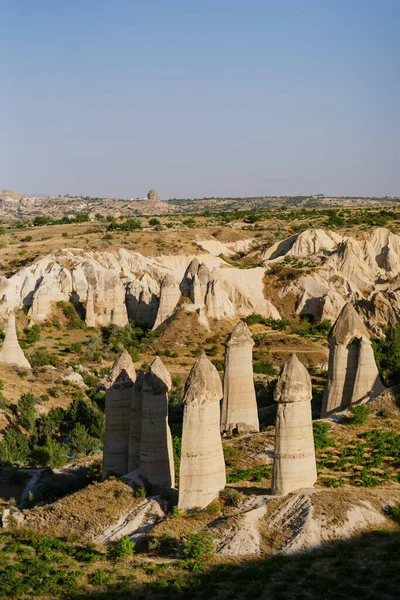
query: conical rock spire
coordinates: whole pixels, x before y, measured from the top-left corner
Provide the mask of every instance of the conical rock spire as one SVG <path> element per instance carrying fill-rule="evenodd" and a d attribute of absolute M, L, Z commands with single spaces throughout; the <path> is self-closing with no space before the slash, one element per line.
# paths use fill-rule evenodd
<path fill-rule="evenodd" d="M 0 362 L 2 362 L 30 369 L 31 365 L 25 356 L 19 344 L 16 331 L 15 316 L 13 311 L 10 311 L 8 315 L 8 320 L 5 333 L 5 338 L 0 353 Z"/>
<path fill-rule="evenodd" d="M 196 362 L 191 371 L 185 386 L 183 427 L 182 434 L 182 452 L 181 456 L 178 507 L 185 510 L 205 508 L 218 494 L 226 486 L 226 476 L 222 445 L 219 429 L 220 413 L 220 401 L 222 394 L 221 382 L 217 370 L 203 353 Z"/>
<path fill-rule="evenodd" d="M 272 493 L 276 495 L 283 495 L 298 489 L 312 487 L 316 480 L 317 476 L 313 435 L 311 407 L 312 388 L 310 378 L 307 371 L 294 353 L 288 359 L 278 380 L 275 391 L 275 399 L 278 404 L 276 426 L 272 487 Z"/>

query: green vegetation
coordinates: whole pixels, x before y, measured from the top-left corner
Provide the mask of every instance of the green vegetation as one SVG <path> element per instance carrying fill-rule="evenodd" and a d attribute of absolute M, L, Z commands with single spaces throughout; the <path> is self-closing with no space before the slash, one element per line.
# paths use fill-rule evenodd
<path fill-rule="evenodd" d="M 264 465 L 263 465 L 243 469 L 245 468 L 235 468 L 227 473 L 227 483 L 234 483 L 242 481 L 253 481 L 260 482 L 263 478 L 270 479 L 271 477 L 271 468 Z"/>
<path fill-rule="evenodd" d="M 400 459 L 400 437 L 397 431 L 382 431 L 373 429 L 366 432 L 358 434 L 353 440 L 349 441 L 340 440 L 334 444 L 330 444 L 327 450 L 319 450 L 317 454 L 317 465 L 320 476 L 321 482 L 327 484 L 332 477 L 332 472 L 338 472 L 345 483 L 352 485 L 368 487 L 380 485 L 386 481 L 399 481 L 398 467 Z"/>
<path fill-rule="evenodd" d="M 333 439 L 329 437 L 330 425 L 327 423 L 319 421 L 313 421 L 313 427 L 314 445 L 316 450 L 324 448 L 333 445 Z"/>
<path fill-rule="evenodd" d="M 370 414 L 371 410 L 368 406 L 364 405 L 360 405 L 358 406 L 353 406 L 351 409 L 351 415 L 349 418 L 349 423 L 356 425 L 364 425 L 367 421 Z"/>
<path fill-rule="evenodd" d="M 126 559 L 134 554 L 135 546 L 134 542 L 131 541 L 127 535 L 126 535 L 121 538 L 121 540 L 115 544 L 108 550 L 107 554 L 107 558 L 116 561 L 120 561 Z"/>
<path fill-rule="evenodd" d="M 42 216 L 38 216 L 33 219 L 33 226 L 53 225 L 66 224 L 83 223 L 89 221 L 89 215 L 86 213 L 78 213 L 75 217 L 71 217 L 65 216 L 60 219 L 52 219 L 48 217 Z"/>
<path fill-rule="evenodd" d="M 212 555 L 215 550 L 215 545 L 213 537 L 211 533 L 212 532 L 204 531 L 203 532 L 193 533 L 188 536 L 186 541 L 183 547 L 183 555 L 188 559 L 204 559 L 208 558 Z"/>
<path fill-rule="evenodd" d="M 129 231 L 140 230 L 142 229 L 142 225 L 139 219 L 130 218 L 123 222 L 119 223 L 115 220 L 112 216 L 109 220 L 110 222 L 108 229 L 109 231 L 116 230 Z"/>
<path fill-rule="evenodd" d="M 67 409 L 53 408 L 47 413 L 35 419 L 35 406 L 37 399 L 31 394 L 22 395 L 18 404 L 18 416 L 21 425 L 28 431 L 29 436 L 13 429 L 8 429 L 0 443 L 0 464 L 20 464 L 30 466 L 59 467 L 67 463 L 71 453 L 73 457 L 91 454 L 101 449 L 104 436 L 104 415 L 96 403 L 85 396 L 83 392 L 79 390 L 75 394 L 73 401 Z"/>
<path fill-rule="evenodd" d="M 384 383 L 389 386 L 400 384 L 400 326 L 396 325 L 395 327 L 387 327 L 385 331 L 385 337 L 382 339 L 376 339 L 372 341 L 375 358 L 380 375 Z"/>
<path fill-rule="evenodd" d="M 62 310 L 64 316 L 67 320 L 67 327 L 70 329 L 85 329 L 86 326 L 84 321 L 80 317 L 76 310 L 76 309 L 72 303 L 63 301 L 57 302 L 57 307 Z"/>

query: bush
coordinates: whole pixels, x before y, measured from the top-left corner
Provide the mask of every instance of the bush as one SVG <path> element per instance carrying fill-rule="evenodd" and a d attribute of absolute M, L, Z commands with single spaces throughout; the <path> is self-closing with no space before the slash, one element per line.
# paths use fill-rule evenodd
<path fill-rule="evenodd" d="M 400 523 L 400 502 L 392 507 L 390 512 L 393 519 L 399 523 Z"/>
<path fill-rule="evenodd" d="M 32 454 L 32 459 L 37 466 L 44 467 L 58 468 L 63 466 L 68 460 L 69 450 L 67 446 L 61 444 L 55 439 L 48 437 L 44 445 L 35 445 Z"/>
<path fill-rule="evenodd" d="M 30 446 L 28 437 L 20 432 L 13 429 L 8 429 L 0 443 L 0 462 L 13 464 L 14 463 L 27 464 L 30 456 Z"/>
<path fill-rule="evenodd" d="M 214 553 L 215 549 L 215 545 L 213 537 L 211 532 L 206 531 L 202 532 L 189 534 L 185 543 L 183 547 L 183 554 L 186 558 L 191 559 L 204 559 L 210 557 Z"/>
<path fill-rule="evenodd" d="M 149 224 L 153 226 L 156 226 L 160 224 L 160 223 L 159 219 L 153 217 L 149 219 Z"/>
<path fill-rule="evenodd" d="M 122 537 L 120 541 L 109 549 L 107 553 L 107 558 L 111 560 L 119 561 L 124 559 L 134 554 L 135 547 L 135 543 L 131 541 L 127 535 Z"/>
<path fill-rule="evenodd" d="M 87 455 L 99 449 L 99 440 L 90 435 L 86 427 L 82 423 L 77 423 L 71 433 L 70 438 L 70 445 L 72 450 L 75 455 Z"/>
<path fill-rule="evenodd" d="M 332 445 L 333 441 L 328 435 L 330 428 L 330 424 L 319 421 L 314 421 L 313 425 L 314 445 L 316 450 L 324 448 Z"/>
<path fill-rule="evenodd" d="M 61 362 L 60 357 L 55 354 L 49 352 L 48 348 L 41 346 L 30 352 L 29 356 L 29 360 L 32 367 L 40 367 L 48 365 L 56 366 L 54 367 L 60 366 Z"/>
<path fill-rule="evenodd" d="M 276 372 L 273 366 L 270 362 L 260 361 L 255 363 L 254 364 L 253 369 L 254 373 L 256 373 L 268 375 L 272 375 L 272 376 L 276 375 Z"/>
<path fill-rule="evenodd" d="M 26 339 L 29 344 L 33 344 L 37 342 L 41 339 L 41 328 L 39 324 L 37 324 L 32 326 L 32 327 L 25 330 L 26 338 Z"/>
<path fill-rule="evenodd" d="M 84 329 L 86 326 L 84 321 L 80 317 L 75 308 L 71 303 L 63 301 L 57 302 L 57 307 L 61 309 L 68 322 L 67 327 L 71 329 Z"/>
<path fill-rule="evenodd" d="M 351 415 L 349 418 L 349 423 L 356 425 L 364 425 L 367 421 L 371 410 L 368 406 L 364 405 L 357 406 L 353 406 L 351 409 Z"/>
<path fill-rule="evenodd" d="M 226 505 L 231 506 L 238 507 L 243 500 L 244 496 L 234 488 L 227 487 L 219 493 L 219 497 Z"/>
<path fill-rule="evenodd" d="M 21 425 L 27 429 L 31 433 L 33 433 L 35 426 L 35 407 L 36 401 L 34 396 L 32 393 L 28 393 L 21 396 L 18 405 L 18 410 L 19 418 Z"/>

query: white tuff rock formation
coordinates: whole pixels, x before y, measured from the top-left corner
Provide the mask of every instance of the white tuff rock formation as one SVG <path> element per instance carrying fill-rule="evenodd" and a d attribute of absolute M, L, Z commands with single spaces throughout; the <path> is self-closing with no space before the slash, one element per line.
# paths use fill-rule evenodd
<path fill-rule="evenodd" d="M 377 393 L 383 389 L 379 376 L 369 336 L 368 330 L 352 305 L 348 302 L 343 308 L 329 335 L 329 342 L 330 346 L 328 372 L 328 382 L 324 395 L 321 416 L 326 416 L 337 410 L 343 410 L 351 404 L 360 400 L 368 395 Z"/>
<path fill-rule="evenodd" d="M 275 400 L 278 404 L 276 424 L 274 459 L 272 481 L 272 494 L 277 495 L 284 495 L 299 489 L 313 487 L 317 477 L 312 422 L 311 404 L 312 392 L 311 380 L 307 371 L 294 353 L 287 360 L 277 383 L 274 394 Z"/>
<path fill-rule="evenodd" d="M 173 454 L 172 439 L 168 421 L 168 392 L 171 388 L 171 377 L 160 358 L 156 357 L 143 377 L 142 392 L 142 416 L 140 462 L 140 473 L 152 484 L 170 488 L 175 486 L 175 478 Z"/>
<path fill-rule="evenodd" d="M 0 362 L 2 362 L 30 369 L 31 365 L 25 356 L 19 344 L 17 337 L 14 311 L 9 311 L 8 320 L 5 333 L 5 338 L 0 353 Z"/>
<path fill-rule="evenodd" d="M 106 390 L 105 397 L 105 438 L 103 456 L 103 478 L 110 474 L 125 475 L 128 471 L 131 410 L 136 374 L 130 354 L 125 349 L 117 359 L 112 368 L 109 379 L 109 386 Z"/>
<path fill-rule="evenodd" d="M 142 440 L 142 392 L 144 377 L 143 371 L 139 371 L 137 375 L 133 392 L 131 406 L 129 430 L 128 470 L 128 473 L 139 468 L 140 466 L 140 452 Z"/>
<path fill-rule="evenodd" d="M 225 358 L 225 368 L 223 384 L 223 396 L 221 426 L 221 432 L 237 429 L 239 433 L 250 431 L 259 432 L 259 424 L 255 391 L 253 378 L 252 351 L 254 344 L 250 331 L 246 323 L 239 321 L 233 330 L 226 343 Z"/>
<path fill-rule="evenodd" d="M 152 329 L 155 329 L 170 317 L 173 313 L 178 303 L 181 296 L 181 292 L 178 283 L 171 275 L 167 274 L 164 278 L 161 284 L 159 305 L 156 319 Z"/>
<path fill-rule="evenodd" d="M 222 445 L 219 428 L 220 414 L 220 401 L 222 394 L 222 388 L 220 378 L 215 367 L 203 354 L 197 360 L 190 373 L 185 386 L 183 427 L 179 487 L 179 496 L 178 507 L 184 510 L 205 508 L 218 494 L 226 486 L 226 476 Z"/>

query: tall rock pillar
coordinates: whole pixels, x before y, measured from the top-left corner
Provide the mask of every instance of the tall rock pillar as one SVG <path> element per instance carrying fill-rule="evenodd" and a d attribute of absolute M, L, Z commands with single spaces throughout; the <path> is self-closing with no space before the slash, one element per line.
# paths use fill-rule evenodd
<path fill-rule="evenodd" d="M 203 354 L 196 362 L 192 369 L 185 386 L 183 427 L 182 436 L 182 448 L 179 485 L 179 498 L 178 507 L 184 510 L 205 508 L 226 485 L 226 476 L 222 445 L 220 434 L 220 400 L 222 396 L 222 388 L 220 378 L 215 367 Z"/>
<path fill-rule="evenodd" d="M 226 343 L 225 360 L 225 368 L 223 384 L 223 396 L 221 426 L 221 431 L 230 431 L 236 428 L 239 433 L 249 431 L 259 432 L 259 424 L 255 391 L 253 378 L 252 355 L 252 350 L 254 343 L 249 329 L 246 323 L 238 321 Z"/>
<path fill-rule="evenodd" d="M 125 349 L 115 362 L 112 368 L 109 380 L 109 386 L 105 394 L 105 438 L 103 456 L 103 478 L 110 474 L 125 475 L 128 471 L 129 443 L 129 433 L 131 414 L 131 408 L 136 377 L 134 366 L 130 355 Z"/>
<path fill-rule="evenodd" d="M 128 469 L 128 473 L 140 467 L 140 453 L 142 434 L 141 436 L 142 424 L 142 392 L 144 377 L 143 371 L 139 371 L 137 375 L 133 391 L 130 416 L 129 435 Z"/>
<path fill-rule="evenodd" d="M 329 344 L 328 383 L 324 393 L 321 415 L 323 418 L 336 411 L 345 409 L 351 404 L 360 400 L 367 395 L 381 391 L 383 387 L 379 377 L 367 329 L 352 304 L 348 303 L 343 308 L 329 334 Z"/>
<path fill-rule="evenodd" d="M 8 320 L 5 333 L 5 338 L 0 353 L 0 362 L 2 362 L 30 369 L 31 365 L 25 356 L 19 344 L 16 331 L 15 316 L 13 311 L 8 312 Z"/>
<path fill-rule="evenodd" d="M 164 487 L 175 487 L 175 478 L 172 441 L 170 429 L 168 423 L 168 392 L 171 388 L 171 377 L 160 358 L 156 357 L 150 366 L 143 379 L 142 392 L 142 416 L 140 462 L 140 473 L 152 484 Z"/>
<path fill-rule="evenodd" d="M 276 495 L 283 495 L 299 489 L 313 487 L 317 477 L 312 422 L 311 406 L 312 390 L 311 381 L 307 371 L 294 353 L 287 360 L 277 383 L 274 394 L 275 400 L 278 404 L 276 424 L 275 444 L 272 483 L 272 493 Z"/>

